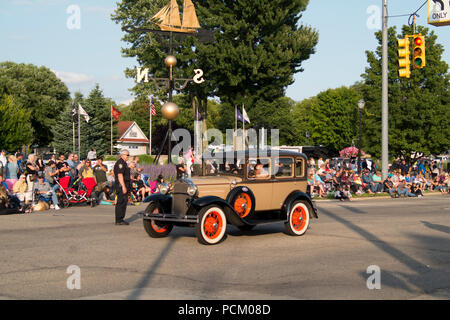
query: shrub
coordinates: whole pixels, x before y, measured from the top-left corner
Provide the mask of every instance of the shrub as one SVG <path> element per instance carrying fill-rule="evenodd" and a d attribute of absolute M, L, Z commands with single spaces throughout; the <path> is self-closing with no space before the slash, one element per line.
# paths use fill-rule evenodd
<path fill-rule="evenodd" d="M 147 165 L 143 166 L 144 170 L 143 168 L 142 174 L 148 175 L 150 180 L 156 180 L 157 177 L 161 174 L 163 177 L 165 179 L 172 182 L 176 179 L 176 169 L 175 165 L 171 164 L 166 164 L 168 165 Z"/>
<path fill-rule="evenodd" d="M 147 164 L 149 165 L 153 164 L 155 157 L 148 155 L 138 155 L 139 159 L 139 164 L 143 165 Z"/>

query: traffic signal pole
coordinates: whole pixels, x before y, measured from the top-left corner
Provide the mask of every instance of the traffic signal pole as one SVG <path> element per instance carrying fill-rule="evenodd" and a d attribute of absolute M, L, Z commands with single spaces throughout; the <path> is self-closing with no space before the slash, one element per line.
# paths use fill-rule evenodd
<path fill-rule="evenodd" d="M 382 177 L 383 181 L 387 178 L 388 170 L 388 36 L 387 23 L 388 19 L 387 14 L 387 0 L 382 0 L 383 5 L 382 30 L 382 120 L 382 146 L 381 150 L 382 156 Z"/>

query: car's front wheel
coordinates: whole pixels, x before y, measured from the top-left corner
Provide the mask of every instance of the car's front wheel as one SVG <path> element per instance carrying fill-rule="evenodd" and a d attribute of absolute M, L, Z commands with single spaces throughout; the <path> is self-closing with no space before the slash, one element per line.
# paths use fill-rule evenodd
<path fill-rule="evenodd" d="M 226 232 L 227 222 L 225 214 L 222 208 L 216 205 L 212 205 L 202 208 L 199 212 L 199 221 L 195 227 L 195 231 L 198 241 L 202 244 L 209 245 L 213 245 L 219 243 L 224 237 Z"/>
<path fill-rule="evenodd" d="M 296 201 L 292 206 L 288 216 L 288 220 L 285 224 L 285 227 L 288 234 L 295 236 L 299 236 L 304 234 L 307 230 L 309 225 L 310 219 L 310 208 L 308 204 L 304 201 Z"/>
<path fill-rule="evenodd" d="M 160 238 L 165 237 L 171 232 L 173 228 L 173 224 L 161 221 L 159 221 L 152 219 L 143 219 L 143 222 L 144 228 L 147 233 L 150 237 L 156 238 Z M 154 203 L 152 203 L 147 207 L 146 212 L 153 213 L 159 213 L 160 211 L 159 207 Z"/>

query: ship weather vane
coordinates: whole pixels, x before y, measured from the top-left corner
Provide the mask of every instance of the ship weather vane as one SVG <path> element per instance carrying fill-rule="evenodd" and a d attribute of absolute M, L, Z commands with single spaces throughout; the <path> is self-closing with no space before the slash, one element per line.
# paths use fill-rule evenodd
<path fill-rule="evenodd" d="M 169 4 L 165 6 L 149 20 L 152 24 L 157 26 L 161 30 L 146 28 L 139 28 L 132 26 L 124 26 L 121 30 L 131 33 L 141 33 L 150 32 L 161 37 L 169 36 L 169 54 L 164 61 L 166 66 L 169 67 L 169 78 L 153 78 L 149 78 L 149 68 L 137 68 L 136 77 L 136 82 L 139 83 L 143 81 L 147 82 L 151 79 L 159 90 L 168 89 L 169 98 L 167 103 L 162 106 L 162 114 L 168 121 L 169 129 L 162 145 L 164 145 L 168 136 L 168 160 L 171 164 L 172 121 L 177 117 L 179 111 L 177 106 L 172 101 L 172 93 L 174 89 L 178 91 L 183 90 L 191 80 L 198 85 L 205 81 L 203 77 L 203 71 L 200 69 L 194 69 L 195 76 L 191 79 L 175 79 L 173 76 L 173 69 L 178 61 L 173 54 L 173 38 L 174 34 L 182 38 L 189 36 L 195 36 L 201 42 L 212 42 L 214 33 L 210 31 L 201 28 L 197 16 L 194 5 L 191 0 L 184 0 L 182 21 L 180 18 L 179 8 L 176 0 L 170 0 Z M 162 147 L 160 152 L 155 160 L 156 162 L 162 151 Z"/>

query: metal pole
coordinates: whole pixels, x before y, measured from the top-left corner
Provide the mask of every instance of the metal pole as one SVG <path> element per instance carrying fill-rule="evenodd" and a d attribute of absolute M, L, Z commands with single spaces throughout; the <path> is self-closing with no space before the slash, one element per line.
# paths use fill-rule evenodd
<path fill-rule="evenodd" d="M 78 158 L 81 159 L 80 154 L 80 145 L 81 147 L 80 140 L 80 106 L 78 106 Z"/>
<path fill-rule="evenodd" d="M 150 112 L 149 121 L 149 153 L 150 157 L 151 155 L 152 149 L 151 151 L 152 144 L 151 140 L 152 132 L 152 114 L 153 104 L 152 97 L 150 97 L 149 114 Z"/>
<path fill-rule="evenodd" d="M 357 170 L 358 174 L 361 174 L 361 145 L 362 127 L 362 109 L 359 108 L 359 133 L 358 150 L 358 157 Z"/>
<path fill-rule="evenodd" d="M 168 120 L 168 124 L 169 128 L 168 135 L 168 163 L 170 164 L 172 163 L 171 154 L 171 149 L 172 129 L 172 120 Z M 169 76 L 169 102 L 172 102 L 173 79 L 172 74 L 172 67 L 170 67 Z M 173 55 L 173 34 L 174 33 L 170 32 L 169 46 L 170 54 L 171 55 Z"/>
<path fill-rule="evenodd" d="M 382 153 L 382 178 L 384 181 L 387 177 L 388 171 L 388 29 L 387 4 L 387 0 L 383 0 L 383 18 L 382 41 L 382 106 Z"/>

